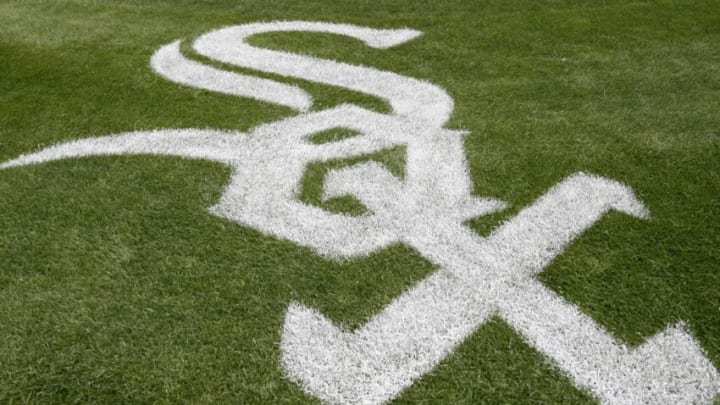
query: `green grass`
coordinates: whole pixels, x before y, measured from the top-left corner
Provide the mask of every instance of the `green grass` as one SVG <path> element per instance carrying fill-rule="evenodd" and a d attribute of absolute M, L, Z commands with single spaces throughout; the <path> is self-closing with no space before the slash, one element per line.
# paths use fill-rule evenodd
<path fill-rule="evenodd" d="M 266 34 L 253 37 L 253 44 L 381 68 L 442 85 L 456 102 L 448 128 L 469 130 L 465 143 L 476 195 L 498 197 L 513 204 L 506 212 L 468 222 L 478 233 L 486 233 L 573 171 L 588 171 L 624 182 L 635 190 L 653 214 L 649 222 L 611 213 L 550 264 L 539 279 L 618 337 L 636 346 L 669 324 L 685 320 L 715 366 L 720 367 L 720 7 L 717 1 L 315 1 L 54 1 L 0 0 L 0 162 L 64 140 L 143 129 L 196 127 L 244 130 L 294 114 L 286 108 L 176 85 L 151 72 L 148 60 L 156 48 L 178 38 L 189 40 L 213 28 L 242 22 L 298 19 L 328 21 L 389 28 L 409 27 L 425 32 L 420 38 L 390 50 L 377 50 L 340 36 L 309 34 Z M 279 341 L 284 312 L 291 299 L 311 305 L 347 327 L 357 327 L 434 269 L 414 250 L 398 245 L 360 259 L 339 263 L 319 257 L 309 250 L 208 214 L 206 209 L 216 201 L 230 175 L 226 167 L 199 161 L 138 156 L 70 160 L 0 172 L 0 403 L 311 403 L 315 401 L 283 377 L 279 364 Z M 498 318 L 469 337 L 451 356 L 397 399 L 397 403 L 570 403 L 593 402 Z M 299 80 L 285 80 L 305 87 L 317 101 L 315 110 L 349 102 L 387 112 L 387 103 L 369 96 Z M 311 165 L 304 178 L 302 200 L 320 205 L 321 183 L 326 170 L 353 162 L 335 161 Z M 362 158 L 376 159 L 401 176 L 404 165 L 402 149 Z M 364 211 L 356 200 L 339 200 L 322 207 L 357 214 Z M 318 134 L 316 143 L 353 134 Z"/>

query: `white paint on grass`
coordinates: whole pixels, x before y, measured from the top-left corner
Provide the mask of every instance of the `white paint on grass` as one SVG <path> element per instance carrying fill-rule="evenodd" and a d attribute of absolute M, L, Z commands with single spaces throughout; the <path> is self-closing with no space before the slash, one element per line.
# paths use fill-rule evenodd
<path fill-rule="evenodd" d="M 210 160 L 227 164 L 233 168 L 231 180 L 212 212 L 220 216 L 311 248 L 326 256 L 342 258 L 364 255 L 393 243 L 410 240 L 412 231 L 407 226 L 424 210 L 433 209 L 432 216 L 441 215 L 461 222 L 503 208 L 505 204 L 496 200 L 470 196 L 470 183 L 462 151 L 462 135 L 456 132 L 418 125 L 411 122 L 349 105 L 344 105 L 333 109 L 301 115 L 258 127 L 250 133 L 192 129 L 175 129 L 131 133 L 78 140 L 54 146 L 2 164 L 0 168 L 34 164 L 60 159 L 96 155 L 125 154 L 157 154 Z M 327 192 L 338 195 L 356 192 L 366 200 L 371 213 L 356 217 L 329 212 L 298 200 L 304 168 L 311 162 L 368 154 L 404 144 L 410 156 L 406 164 L 405 184 L 400 187 L 401 182 L 378 164 L 357 166 L 354 170 L 331 173 Z M 356 136 L 334 143 L 314 144 L 308 141 L 309 135 L 337 127 L 349 128 L 361 133 Z M 394 194 L 402 204 L 381 203 Z M 346 176 L 361 171 L 360 176 Z M 443 171 L 435 170 L 438 165 L 444 167 Z M 342 184 L 338 184 L 339 177 L 344 177 Z"/>
<path fill-rule="evenodd" d="M 428 121 L 438 126 L 444 124 L 451 115 L 453 107 L 453 100 L 443 89 L 428 82 L 368 67 L 358 66 L 286 52 L 258 48 L 247 44 L 245 40 L 252 35 L 269 32 L 288 32 L 299 31 L 337 34 L 355 38 L 374 48 L 385 49 L 407 42 L 421 35 L 419 31 L 408 29 L 378 29 L 359 27 L 354 25 L 319 22 L 293 21 L 275 21 L 277 22 L 256 23 L 225 27 L 200 36 L 193 44 L 195 51 L 210 58 L 244 67 L 341 87 L 368 94 L 375 95 L 388 101 L 397 115 L 423 121 Z"/>
<path fill-rule="evenodd" d="M 180 41 L 175 41 L 158 49 L 151 59 L 151 66 L 158 73 L 168 79 L 177 83 L 189 86 L 236 96 L 252 98 L 257 100 L 289 107 L 299 111 L 306 111 L 312 106 L 312 99 L 310 95 L 299 87 L 275 81 L 233 72 L 220 70 L 191 60 L 182 55 L 180 51 Z"/>
<path fill-rule="evenodd" d="M 399 297 L 357 331 L 344 331 L 312 309 L 293 302 L 287 312 L 282 341 L 283 364 L 293 378 L 311 393 L 332 403 L 382 403 L 391 399 L 431 369 L 493 315 L 500 316 L 521 333 L 529 344 L 547 356 L 579 386 L 585 388 L 605 403 L 687 403 L 710 402 L 717 390 L 717 372 L 690 335 L 681 327 L 671 327 L 638 348 L 631 349 L 616 340 L 587 316 L 545 287 L 533 277 L 569 243 L 612 208 L 634 216 L 646 217 L 647 211 L 626 186 L 600 177 L 580 173 L 569 177 L 484 239 L 458 224 L 437 217 L 434 225 L 418 218 L 415 222 L 416 238 L 409 243 L 442 268 Z"/>
<path fill-rule="evenodd" d="M 343 331 L 315 310 L 293 302 L 288 309 L 281 342 L 281 362 L 289 378 L 320 399 L 333 403 L 382 403 L 393 398 L 436 365 L 492 316 L 500 316 L 572 380 L 604 403 L 709 403 L 720 390 L 720 376 L 683 325 L 669 327 L 635 349 L 617 340 L 585 314 L 534 279 L 570 243 L 612 208 L 643 219 L 649 214 L 628 187 L 614 181 L 582 172 L 569 176 L 486 238 L 474 234 L 462 222 L 506 207 L 501 200 L 473 196 L 461 133 L 441 128 L 452 112 L 452 99 L 436 85 L 388 72 L 284 52 L 255 48 L 244 42 L 252 34 L 276 31 L 309 31 L 347 35 L 382 50 L 420 36 L 413 30 L 380 30 L 341 24 L 290 21 L 250 24 L 223 28 L 201 36 L 194 44 L 197 53 L 247 68 L 329 84 L 378 96 L 390 102 L 394 114 L 381 114 L 347 104 L 262 125 L 248 133 L 195 129 L 171 129 L 135 132 L 67 142 L 0 164 L 1 169 L 83 156 L 122 154 L 156 154 L 217 161 L 233 168 L 232 178 L 211 213 L 275 236 L 291 240 L 334 259 L 364 255 L 398 241 L 413 247 L 441 268 L 403 294 L 356 332 Z M 295 86 L 209 67 L 182 56 L 177 41 L 158 49 L 150 64 L 160 74 L 177 83 L 283 105 L 305 112 L 313 102 L 305 91 Z M 308 163 L 364 155 L 401 145 L 407 149 L 406 174 L 400 180 L 377 162 L 366 162 L 330 171 L 324 180 L 324 198 L 355 195 L 370 211 L 357 217 L 328 212 L 297 200 L 303 174 Z M 340 127 L 358 131 L 358 136 L 319 145 L 307 141 L 313 133 Z"/>

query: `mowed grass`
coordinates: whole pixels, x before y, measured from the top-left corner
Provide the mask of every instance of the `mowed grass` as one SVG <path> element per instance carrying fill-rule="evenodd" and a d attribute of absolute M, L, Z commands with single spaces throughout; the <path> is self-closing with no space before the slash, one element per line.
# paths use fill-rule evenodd
<path fill-rule="evenodd" d="M 448 128 L 469 130 L 465 145 L 476 194 L 504 199 L 512 206 L 500 214 L 474 219 L 467 225 L 484 235 L 572 172 L 587 171 L 618 180 L 632 187 L 653 214 L 647 222 L 612 212 L 574 243 L 539 276 L 546 285 L 582 309 L 617 338 L 637 346 L 669 324 L 685 321 L 716 367 L 720 365 L 720 5 L 715 1 L 415 1 L 253 1 L 0 1 L 0 162 L 66 140 L 142 129 L 199 127 L 244 130 L 294 114 L 290 109 L 176 85 L 151 72 L 148 60 L 156 48 L 180 37 L 188 41 L 213 28 L 246 22 L 296 19 L 341 22 L 381 28 L 409 27 L 425 32 L 420 38 L 390 50 L 369 49 L 353 39 L 319 34 L 266 34 L 253 37 L 253 44 L 367 65 L 430 81 L 444 87 L 456 102 Z M 399 245 L 350 262 L 332 262 L 306 249 L 211 215 L 206 209 L 218 200 L 230 169 L 207 162 L 141 155 L 72 160 L 0 171 L 0 403 L 316 403 L 283 376 L 279 363 L 280 330 L 287 305 L 292 299 L 313 306 L 348 328 L 356 328 L 435 268 L 414 250 Z M 574 403 L 593 402 L 498 317 L 477 331 L 438 367 L 403 393 L 396 403 Z M 316 110 L 347 102 L 386 112 L 387 103 L 366 95 L 304 81 L 261 75 L 303 86 L 316 98 Z M 324 172 L 356 161 L 315 163 L 305 173 L 301 199 L 319 205 Z M 401 176 L 404 165 L 402 148 L 362 158 L 377 159 Z M 356 200 L 338 200 L 323 207 L 356 214 L 364 211 Z M 317 143 L 348 134 L 318 134 Z"/>

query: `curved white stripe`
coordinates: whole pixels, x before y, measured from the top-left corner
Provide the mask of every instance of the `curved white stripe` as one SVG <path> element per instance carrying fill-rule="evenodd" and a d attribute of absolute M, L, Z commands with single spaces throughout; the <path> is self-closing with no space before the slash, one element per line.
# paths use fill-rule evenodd
<path fill-rule="evenodd" d="M 164 129 L 160 130 L 131 132 L 94 138 L 80 139 L 54 145 L 33 153 L 22 155 L 17 158 L 0 164 L 0 169 L 37 164 L 69 158 L 78 158 L 90 156 L 99 156 L 129 154 L 145 154 L 175 156 L 193 159 L 205 159 L 225 163 L 231 160 L 234 141 L 238 133 L 233 133 L 216 130 L 188 129 Z"/>
<path fill-rule="evenodd" d="M 175 41 L 158 49 L 151 59 L 151 66 L 157 73 L 174 82 L 194 87 L 243 97 L 247 97 L 292 108 L 299 111 L 306 111 L 312 106 L 312 99 L 310 95 L 299 87 L 270 80 L 233 72 L 223 71 L 185 58 L 180 52 L 180 41 Z"/>
<path fill-rule="evenodd" d="M 366 67 L 358 66 L 285 52 L 256 48 L 244 42 L 249 36 L 260 33 L 283 31 L 305 31 L 329 33 L 348 36 L 361 40 L 370 47 L 383 49 L 403 43 L 419 36 L 421 32 L 409 29 L 393 30 L 385 30 L 360 27 L 353 25 L 298 21 L 287 21 L 283 22 L 255 23 L 227 27 L 212 31 L 199 37 L 193 44 L 194 50 L 203 55 L 224 62 L 244 67 L 341 87 L 377 96 L 389 101 L 396 114 L 429 121 L 439 127 L 448 120 L 452 112 L 453 104 L 452 98 L 441 88 L 428 82 Z"/>

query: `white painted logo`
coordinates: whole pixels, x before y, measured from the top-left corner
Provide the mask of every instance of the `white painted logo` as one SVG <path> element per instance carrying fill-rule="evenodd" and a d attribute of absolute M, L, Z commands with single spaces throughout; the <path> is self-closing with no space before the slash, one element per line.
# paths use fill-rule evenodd
<path fill-rule="evenodd" d="M 270 80 L 221 70 L 190 60 L 181 54 L 179 41 L 161 47 L 151 59 L 153 69 L 173 82 L 287 106 L 301 112 L 297 116 L 260 126 L 249 133 L 194 129 L 169 129 L 113 135 L 64 143 L 0 164 L 0 169 L 75 157 L 132 153 L 168 155 L 222 162 L 233 168 L 233 175 L 219 202 L 209 210 L 217 215 L 311 248 L 327 257 L 342 258 L 361 256 L 399 241 L 413 247 L 440 269 L 404 293 L 357 331 L 343 331 L 314 309 L 290 302 L 282 332 L 281 363 L 286 375 L 311 394 L 329 403 L 383 403 L 393 398 L 436 365 L 491 316 L 500 316 L 521 334 L 530 345 L 544 354 L 578 386 L 586 389 L 603 403 L 710 403 L 720 390 L 720 377 L 695 340 L 682 325 L 670 326 L 637 348 L 630 348 L 534 278 L 574 239 L 612 208 L 642 219 L 649 213 L 628 187 L 612 180 L 585 173 L 573 173 L 484 239 L 462 225 L 465 220 L 506 208 L 503 201 L 473 196 L 462 141 L 463 133 L 442 128 L 452 113 L 453 101 L 444 90 L 427 82 L 375 69 L 249 46 L 244 40 L 253 34 L 275 31 L 308 31 L 339 34 L 359 39 L 369 46 L 383 49 L 402 44 L 421 34 L 413 30 L 384 30 L 317 22 L 271 22 L 226 27 L 201 36 L 192 44 L 196 52 L 212 59 L 252 69 L 332 85 L 378 96 L 389 102 L 393 114 L 381 114 L 350 104 L 311 113 L 312 97 L 299 87 Z M 326 198 L 353 194 L 370 210 L 360 217 L 333 213 L 300 202 L 297 197 L 303 172 L 309 162 L 362 155 L 400 145 L 407 147 L 406 177 L 398 179 L 378 163 L 367 162 L 332 171 L 326 176 L 324 190 Z M 358 132 L 357 137 L 316 145 L 307 139 L 313 134 L 331 128 L 349 128 Z"/>

